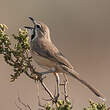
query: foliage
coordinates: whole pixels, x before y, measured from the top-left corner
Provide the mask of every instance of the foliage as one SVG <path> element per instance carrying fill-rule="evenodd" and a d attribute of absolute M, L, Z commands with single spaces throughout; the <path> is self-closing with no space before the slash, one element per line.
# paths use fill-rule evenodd
<path fill-rule="evenodd" d="M 0 54 L 2 54 L 6 63 L 7 63 L 11 66 L 13 67 L 14 74 L 11 74 L 11 81 L 15 81 L 15 79 L 16 79 L 23 73 L 27 74 L 29 77 L 34 77 L 32 78 L 36 79 L 35 75 L 32 74 L 36 73 L 32 65 L 31 66 L 32 57 L 28 55 L 30 54 L 28 52 L 30 48 L 29 46 L 28 39 L 28 34 L 26 30 L 23 30 L 19 29 L 18 35 L 14 35 L 14 33 L 12 36 L 16 42 L 14 46 L 14 48 L 12 48 L 11 43 L 7 34 L 6 33 L 7 26 L 3 24 L 3 26 L 1 23 L 0 28 Z M 31 76 L 29 76 L 29 71 L 31 72 Z"/>
<path fill-rule="evenodd" d="M 82 109 L 85 110 L 109 110 L 110 108 L 106 108 L 108 107 L 103 103 L 102 104 L 100 103 L 95 103 L 91 100 L 88 102 L 90 103 L 89 107 Z"/>
<path fill-rule="evenodd" d="M 63 101 L 65 100 L 58 100 L 56 103 L 56 107 L 55 108 L 50 105 L 51 104 L 46 104 L 45 108 L 47 109 L 45 110 L 71 110 L 72 108 L 71 104 L 69 100 Z"/>

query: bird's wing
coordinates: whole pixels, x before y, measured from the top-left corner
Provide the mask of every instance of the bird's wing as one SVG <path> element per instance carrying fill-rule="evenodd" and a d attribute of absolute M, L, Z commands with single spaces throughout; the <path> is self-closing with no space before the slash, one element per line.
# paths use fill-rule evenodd
<path fill-rule="evenodd" d="M 64 56 L 55 46 L 53 43 L 47 40 L 43 40 L 36 43 L 32 43 L 34 44 L 32 50 L 36 52 L 38 53 L 36 54 L 40 54 L 39 55 L 46 58 L 50 60 L 58 63 L 66 66 L 72 69 L 73 67 L 70 63 Z"/>

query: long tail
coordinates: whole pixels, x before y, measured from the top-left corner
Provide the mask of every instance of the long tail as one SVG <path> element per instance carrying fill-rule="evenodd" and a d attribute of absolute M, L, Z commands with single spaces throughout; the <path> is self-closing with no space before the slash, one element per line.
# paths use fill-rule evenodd
<path fill-rule="evenodd" d="M 103 95 L 95 88 L 92 86 L 87 82 L 80 77 L 79 73 L 78 73 L 75 71 L 70 69 L 65 66 L 62 66 L 63 70 L 65 70 L 68 74 L 69 72 L 69 76 L 70 75 L 79 81 L 88 88 L 97 96 L 104 101 L 105 101 L 105 99 Z"/>

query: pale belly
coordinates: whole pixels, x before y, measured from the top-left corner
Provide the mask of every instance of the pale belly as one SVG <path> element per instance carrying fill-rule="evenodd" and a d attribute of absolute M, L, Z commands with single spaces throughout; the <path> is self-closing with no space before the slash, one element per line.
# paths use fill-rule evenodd
<path fill-rule="evenodd" d="M 57 63 L 50 60 L 48 60 L 48 59 L 38 55 L 36 52 L 32 51 L 31 50 L 31 54 L 35 62 L 43 68 L 47 69 L 51 68 L 56 67 Z"/>

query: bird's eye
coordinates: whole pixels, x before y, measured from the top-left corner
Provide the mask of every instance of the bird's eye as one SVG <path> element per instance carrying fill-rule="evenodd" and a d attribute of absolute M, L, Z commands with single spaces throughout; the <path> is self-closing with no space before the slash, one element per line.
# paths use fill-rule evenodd
<path fill-rule="evenodd" d="M 41 27 L 41 25 L 37 25 L 37 28 L 40 29 Z"/>
<path fill-rule="evenodd" d="M 36 25 L 38 30 L 43 33 L 44 33 L 44 31 L 42 25 L 38 24 Z"/>

